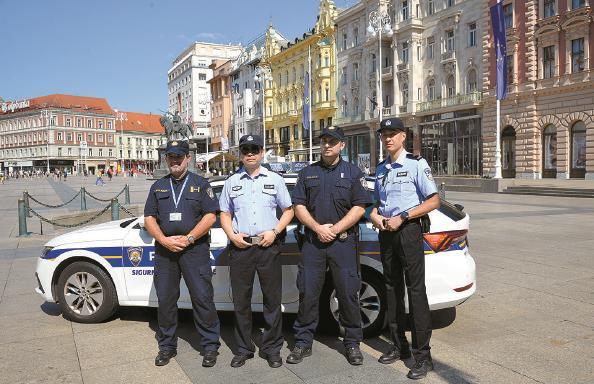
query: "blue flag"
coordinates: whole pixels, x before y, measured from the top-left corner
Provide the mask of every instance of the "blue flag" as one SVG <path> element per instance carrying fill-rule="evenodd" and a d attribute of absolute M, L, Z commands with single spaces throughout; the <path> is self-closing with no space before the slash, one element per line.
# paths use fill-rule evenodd
<path fill-rule="evenodd" d="M 497 99 L 500 100 L 505 99 L 507 92 L 507 61 L 506 38 L 506 32 L 502 0 L 498 0 L 496 4 L 490 8 L 491 18 L 496 56 L 496 85 Z"/>
<path fill-rule="evenodd" d="M 303 117 L 302 119 L 304 132 L 309 132 L 310 126 L 310 109 L 309 86 L 309 73 L 306 71 L 305 76 L 304 92 L 303 99 Z"/>

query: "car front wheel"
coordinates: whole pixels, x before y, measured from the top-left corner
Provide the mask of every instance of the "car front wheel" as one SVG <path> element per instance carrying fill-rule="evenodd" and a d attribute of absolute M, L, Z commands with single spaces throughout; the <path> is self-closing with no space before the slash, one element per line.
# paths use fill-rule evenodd
<path fill-rule="evenodd" d="M 112 316 L 115 312 L 117 308 L 117 295 L 112 281 L 107 273 L 97 265 L 86 262 L 75 262 L 66 267 L 62 272 L 59 277 L 56 290 L 61 308 L 65 317 L 73 321 L 81 323 L 94 323 L 104 321 Z"/>

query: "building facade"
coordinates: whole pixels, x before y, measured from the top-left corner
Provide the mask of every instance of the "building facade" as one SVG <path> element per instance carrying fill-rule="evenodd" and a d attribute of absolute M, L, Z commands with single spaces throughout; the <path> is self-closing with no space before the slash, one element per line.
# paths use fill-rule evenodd
<path fill-rule="evenodd" d="M 164 129 L 160 124 L 160 116 L 158 115 L 133 112 L 123 112 L 125 117 L 122 130 L 117 133 L 117 141 L 120 154 L 121 163 L 123 163 L 123 169 L 134 172 L 148 173 L 153 171 L 158 162 L 158 146 L 167 142 L 164 136 Z"/>
<path fill-rule="evenodd" d="M 232 111 L 231 88 L 231 78 L 230 74 L 234 63 L 230 60 L 213 60 L 209 68 L 213 71 L 213 77 L 208 82 L 212 96 L 211 107 L 212 115 L 211 113 L 210 135 L 211 139 L 209 148 L 213 151 L 229 150 L 229 141 Z"/>
<path fill-rule="evenodd" d="M 116 160 L 115 145 L 115 113 L 106 100 L 102 98 L 54 94 L 15 102 L 2 102 L 0 113 L 0 158 L 3 170 L 9 172 L 17 170 L 38 171 L 42 172 L 59 170 L 71 173 L 81 173 L 85 171 L 94 173 L 98 170 L 105 170 Z"/>
<path fill-rule="evenodd" d="M 314 159 L 319 158 L 319 132 L 326 126 L 332 125 L 336 109 L 335 23 L 338 11 L 333 1 L 321 0 L 318 18 L 314 27 L 295 40 L 285 43 L 274 39 L 270 29 L 267 33 L 264 63 L 271 69 L 272 80 L 266 83 L 265 98 L 266 146 L 277 156 L 284 156 L 287 161 L 309 161 L 309 135 L 312 134 L 314 155 Z M 310 60 L 311 62 L 311 132 L 303 129 L 303 111 L 304 87 Z"/>
<path fill-rule="evenodd" d="M 486 2 L 482 0 L 420 1 L 363 1 L 341 12 L 337 19 L 338 71 L 339 78 L 337 123 L 345 128 L 350 140 L 350 152 L 345 156 L 363 168 L 370 164 L 372 170 L 382 157 L 379 152 L 379 141 L 375 132 L 381 118 L 400 117 L 409 128 L 407 150 L 424 155 L 436 175 L 481 175 L 481 135 L 481 66 L 482 52 L 480 32 L 486 26 L 484 21 Z M 379 12 L 390 21 L 391 33 L 372 34 L 367 30 L 374 12 Z"/>
<path fill-rule="evenodd" d="M 211 121 L 211 98 L 210 87 L 207 82 L 213 77 L 213 70 L 210 66 L 214 60 L 226 60 L 235 59 L 241 52 L 241 47 L 237 46 L 197 42 L 192 44 L 174 60 L 168 72 L 168 112 L 173 113 L 178 112 L 184 121 L 193 125 L 195 138 L 203 138 L 209 133 L 208 128 Z"/>
<path fill-rule="evenodd" d="M 507 98 L 501 101 L 501 157 L 503 177 L 535 179 L 544 178 L 559 178 L 594 179 L 594 83 L 591 75 L 594 68 L 594 61 L 590 58 L 594 50 L 594 29 L 591 0 L 505 0 L 504 7 L 507 40 L 508 86 Z M 484 174 L 495 175 L 496 124 L 495 75 L 495 57 L 490 22 L 483 35 L 483 47 L 484 83 L 487 90 L 484 107 L 484 134 L 483 151 Z M 495 5 L 495 0 L 490 0 L 489 6 Z M 485 7 L 486 16 L 489 8 Z"/>

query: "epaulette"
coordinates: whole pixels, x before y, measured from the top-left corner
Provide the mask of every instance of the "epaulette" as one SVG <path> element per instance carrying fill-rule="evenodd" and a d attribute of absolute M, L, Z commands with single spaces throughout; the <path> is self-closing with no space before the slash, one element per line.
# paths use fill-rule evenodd
<path fill-rule="evenodd" d="M 387 159 L 389 158 L 385 158 L 384 160 L 377 164 L 376 168 L 380 166 L 381 165 L 385 165 L 387 163 Z"/>
<path fill-rule="evenodd" d="M 415 155 L 411 153 L 407 153 L 406 156 L 407 158 L 419 161 L 420 159 L 421 161 L 422 157 L 421 155 Z"/>

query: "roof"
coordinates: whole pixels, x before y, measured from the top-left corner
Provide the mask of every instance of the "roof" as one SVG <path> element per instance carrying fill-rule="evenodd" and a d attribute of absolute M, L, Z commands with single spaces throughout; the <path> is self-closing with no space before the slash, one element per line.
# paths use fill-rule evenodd
<path fill-rule="evenodd" d="M 52 94 L 50 95 L 37 97 L 29 99 L 29 106 L 26 108 L 18 109 L 18 112 L 28 110 L 33 110 L 49 108 L 56 108 L 67 109 L 80 112 L 107 114 L 116 114 L 105 98 L 59 94 Z M 13 113 L 7 110 L 6 114 Z M 4 114 L 1 111 L 0 109 L 0 114 Z"/>
<path fill-rule="evenodd" d="M 127 120 L 123 120 L 124 128 L 123 126 L 124 131 L 129 131 L 150 133 L 157 134 L 164 134 L 165 132 L 164 128 L 161 126 L 160 121 L 161 116 L 149 113 L 149 114 L 134 112 L 123 112 L 126 116 Z M 119 123 L 117 123 L 115 128 L 120 128 Z"/>

